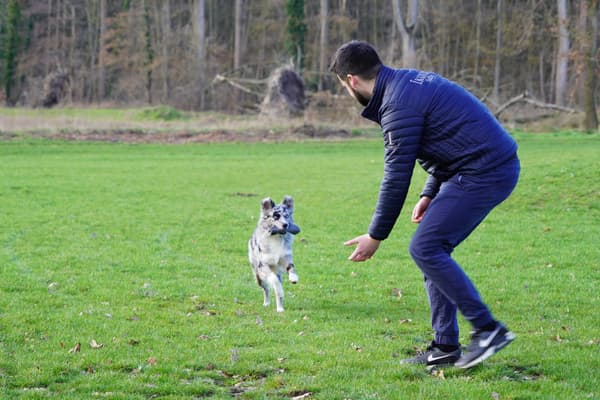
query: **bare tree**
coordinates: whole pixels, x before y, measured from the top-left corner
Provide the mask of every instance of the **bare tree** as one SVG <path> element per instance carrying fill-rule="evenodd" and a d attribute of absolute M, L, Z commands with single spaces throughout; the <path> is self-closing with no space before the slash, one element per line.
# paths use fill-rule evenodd
<path fill-rule="evenodd" d="M 105 49 L 106 33 L 106 15 L 107 11 L 106 4 L 106 0 L 100 0 L 99 9 L 99 29 L 100 31 L 99 35 L 98 58 L 98 67 L 97 65 L 98 73 L 98 100 L 104 100 L 105 94 L 105 57 L 106 53 Z"/>
<path fill-rule="evenodd" d="M 240 67 L 241 57 L 242 35 L 242 14 L 243 0 L 235 0 L 235 11 L 234 34 L 234 49 L 233 66 L 234 70 L 238 70 Z"/>
<path fill-rule="evenodd" d="M 170 96 L 169 73 L 169 50 L 171 35 L 171 11 L 170 0 L 163 0 L 162 11 L 160 20 L 162 20 L 162 68 L 163 90 L 163 102 L 167 102 Z"/>
<path fill-rule="evenodd" d="M 566 101 L 568 70 L 570 41 L 568 27 L 567 0 L 557 0 L 559 37 L 558 38 L 558 50 L 556 58 L 555 103 L 561 106 L 565 106 Z"/>
<path fill-rule="evenodd" d="M 598 119 L 596 109 L 596 105 L 595 94 L 597 86 L 596 65 L 597 40 L 598 34 L 598 0 L 583 0 L 581 4 L 582 36 L 582 54 L 584 61 L 585 91 L 584 89 L 585 128 L 589 133 L 598 130 Z M 591 28 L 588 30 L 587 20 L 591 21 Z"/>
<path fill-rule="evenodd" d="M 477 0 L 476 25 L 475 49 L 473 77 L 476 83 L 479 79 L 479 69 L 481 46 L 481 31 L 482 9 L 482 0 Z"/>
<path fill-rule="evenodd" d="M 195 5 L 195 17 L 193 20 L 193 24 L 195 28 L 195 34 L 197 55 L 196 57 L 197 65 L 196 82 L 197 87 L 202 88 L 202 84 L 205 79 L 206 63 L 207 65 L 206 54 L 206 31 L 205 8 L 205 0 L 196 0 Z M 200 107 L 204 107 L 204 90 L 200 89 Z"/>
<path fill-rule="evenodd" d="M 499 91 L 500 81 L 501 63 L 502 41 L 502 23 L 503 9 L 502 0 L 497 0 L 497 8 L 496 12 L 497 16 L 496 37 L 496 45 L 495 62 L 494 75 L 493 92 L 492 96 L 493 100 L 496 104 L 499 104 Z"/>
<path fill-rule="evenodd" d="M 319 68 L 319 77 L 318 90 L 321 91 L 324 89 L 324 81 L 326 76 L 328 55 L 327 53 L 328 33 L 328 0 L 320 0 L 320 47 L 319 54 L 320 52 L 319 61 L 320 59 Z"/>
<path fill-rule="evenodd" d="M 416 34 L 418 26 L 418 0 L 408 0 L 407 22 L 405 20 L 400 3 L 400 0 L 392 0 L 394 20 L 402 39 L 402 54 L 403 66 L 406 68 L 417 68 L 417 61 L 415 43 Z"/>

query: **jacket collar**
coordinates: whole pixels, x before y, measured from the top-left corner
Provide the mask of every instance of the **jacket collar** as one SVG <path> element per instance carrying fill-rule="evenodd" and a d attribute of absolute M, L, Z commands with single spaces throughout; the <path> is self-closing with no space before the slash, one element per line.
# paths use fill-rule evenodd
<path fill-rule="evenodd" d="M 381 107 L 386 86 L 393 74 L 393 69 L 384 65 L 383 64 L 377 76 L 372 96 L 369 102 L 360 115 L 374 122 L 379 123 L 379 111 Z"/>

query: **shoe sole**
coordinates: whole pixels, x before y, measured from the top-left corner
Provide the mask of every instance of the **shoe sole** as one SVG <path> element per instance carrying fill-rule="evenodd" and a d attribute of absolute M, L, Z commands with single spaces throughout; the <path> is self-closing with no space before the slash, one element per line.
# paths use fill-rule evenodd
<path fill-rule="evenodd" d="M 402 365 L 421 365 L 427 367 L 427 368 L 439 366 L 450 366 L 454 365 L 457 360 L 458 362 L 458 358 L 454 361 L 450 360 L 441 362 L 440 363 L 432 364 L 424 362 L 420 362 L 412 361 L 401 360 L 399 363 Z"/>
<path fill-rule="evenodd" d="M 505 334 L 504 338 L 505 340 L 498 345 L 489 347 L 486 351 L 476 358 L 464 365 L 454 365 L 462 369 L 467 369 L 472 367 L 480 363 L 493 355 L 505 347 L 509 344 L 515 339 L 516 335 L 509 331 Z"/>

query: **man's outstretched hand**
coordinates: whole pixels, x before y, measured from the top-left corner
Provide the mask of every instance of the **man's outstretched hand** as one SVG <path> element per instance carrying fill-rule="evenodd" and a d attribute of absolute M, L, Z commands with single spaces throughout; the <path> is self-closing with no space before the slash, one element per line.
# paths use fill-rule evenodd
<path fill-rule="evenodd" d="M 371 238 L 369 234 L 364 234 L 353 239 L 349 240 L 344 243 L 345 246 L 349 246 L 356 245 L 354 252 L 350 255 L 348 259 L 352 261 L 358 262 L 365 261 L 371 258 L 378 248 L 381 241 Z"/>

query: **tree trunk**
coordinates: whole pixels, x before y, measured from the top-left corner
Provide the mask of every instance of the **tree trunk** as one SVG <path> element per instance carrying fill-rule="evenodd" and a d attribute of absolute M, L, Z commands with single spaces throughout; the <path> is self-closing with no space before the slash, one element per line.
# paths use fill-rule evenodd
<path fill-rule="evenodd" d="M 105 52 L 106 30 L 106 0 L 100 0 L 99 7 L 99 27 L 100 31 L 99 35 L 98 56 L 98 91 L 97 93 L 98 97 L 97 101 L 103 101 L 105 96 Z"/>
<path fill-rule="evenodd" d="M 418 0 L 409 0 L 408 9 L 408 23 L 406 23 L 404 18 L 399 0 L 392 0 L 394 20 L 402 39 L 402 59 L 404 68 L 417 68 L 417 62 L 415 44 L 415 40 L 418 24 Z"/>
<path fill-rule="evenodd" d="M 324 90 L 328 56 L 327 50 L 328 36 L 328 0 L 320 0 L 320 25 L 321 29 L 320 36 L 320 48 L 319 50 L 320 54 L 319 77 L 318 90 L 320 91 Z"/>
<path fill-rule="evenodd" d="M 13 90 L 16 85 L 16 81 L 18 58 L 18 51 L 20 39 L 19 34 L 19 28 L 21 17 L 21 12 L 19 2 L 18 0 L 10 0 L 7 6 L 7 19 L 5 39 L 5 58 L 4 69 L 2 79 L 7 103 L 10 107 L 15 104 L 15 97 Z"/>
<path fill-rule="evenodd" d="M 48 0 L 47 9 L 47 38 L 50 39 L 52 32 L 51 28 L 52 26 L 51 21 L 52 9 L 52 5 L 53 1 L 52 0 Z M 50 45 L 48 45 L 45 50 L 46 52 L 46 60 L 50 60 L 50 54 L 52 53 L 52 49 Z M 44 66 L 45 72 L 45 76 L 46 76 L 50 73 L 49 69 L 50 63 L 46 62 Z M 51 44 L 51 41 L 48 40 L 48 43 Z"/>
<path fill-rule="evenodd" d="M 492 96 L 493 100 L 496 104 L 499 104 L 499 95 L 500 77 L 501 63 L 502 41 L 502 19 L 503 9 L 502 0 L 497 0 L 497 18 L 496 41 L 496 51 L 495 60 L 494 77 L 493 92 Z"/>
<path fill-rule="evenodd" d="M 241 50 L 242 28 L 242 12 L 243 0 L 235 0 L 235 6 L 234 41 L 234 55 L 233 66 L 234 70 L 238 70 L 240 68 L 241 56 Z"/>
<path fill-rule="evenodd" d="M 568 75 L 568 70 L 569 50 L 570 44 L 568 28 L 568 20 L 566 0 L 557 0 L 558 12 L 558 25 L 559 29 L 558 48 L 556 63 L 555 100 L 556 104 L 564 106 L 566 102 L 567 83 Z"/>
<path fill-rule="evenodd" d="M 475 86 L 480 86 L 477 84 L 479 81 L 479 67 L 481 47 L 481 28 L 482 12 L 481 8 L 482 4 L 482 0 L 477 0 L 476 26 L 475 51 L 474 62 L 474 66 L 473 77 Z"/>
<path fill-rule="evenodd" d="M 163 33 L 162 42 L 162 64 L 163 86 L 163 102 L 168 102 L 170 95 L 169 72 L 169 49 L 171 37 L 171 15 L 170 0 L 162 0 L 164 1 L 162 9 Z"/>
<path fill-rule="evenodd" d="M 589 49 L 584 55 L 587 62 L 585 64 L 585 74 L 586 78 L 584 103 L 585 113 L 585 129 L 589 132 L 595 132 L 598 128 L 598 119 L 596 109 L 595 93 L 597 85 L 596 66 L 597 36 L 598 38 L 598 0 L 584 0 L 589 6 L 588 10 L 591 21 L 591 27 L 589 32 L 585 32 L 587 41 L 589 42 Z"/>
<path fill-rule="evenodd" d="M 194 22 L 196 40 L 197 46 L 196 45 L 197 53 L 197 66 L 196 85 L 199 90 L 199 104 L 201 110 L 204 106 L 204 96 L 203 83 L 205 80 L 205 75 L 207 62 L 206 57 L 206 29 L 205 0 L 196 0 L 196 6 Z"/>
<path fill-rule="evenodd" d="M 70 26 L 71 24 L 71 34 L 69 48 L 69 57 L 68 55 L 69 65 L 68 70 L 71 81 L 73 84 L 75 74 L 74 73 L 74 56 L 77 38 L 76 23 L 77 19 L 74 5 L 70 5 L 71 15 Z M 72 84 L 69 91 L 68 98 L 69 103 L 72 103 L 73 99 L 74 85 Z"/>
<path fill-rule="evenodd" d="M 151 29 L 153 24 L 148 3 L 149 0 L 142 0 L 142 9 L 144 20 L 145 44 L 145 58 L 146 80 L 146 84 L 147 100 L 148 104 L 153 104 L 153 77 L 154 57 L 155 57 L 152 40 L 152 31 Z"/>

